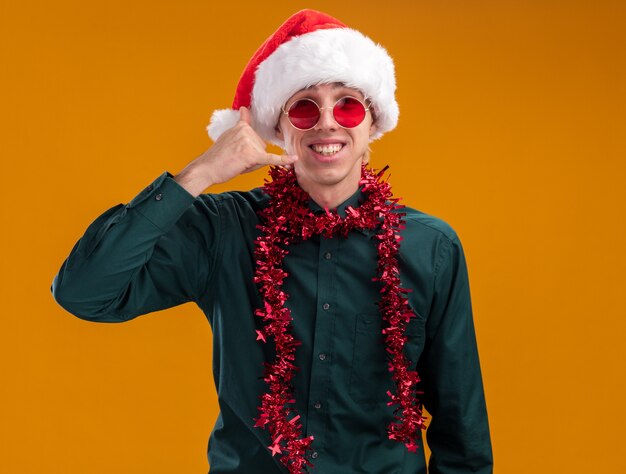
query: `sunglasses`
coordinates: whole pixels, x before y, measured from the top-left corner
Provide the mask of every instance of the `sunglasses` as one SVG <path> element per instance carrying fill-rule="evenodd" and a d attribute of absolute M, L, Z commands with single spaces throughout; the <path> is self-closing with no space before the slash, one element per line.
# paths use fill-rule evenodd
<path fill-rule="evenodd" d="M 288 110 L 282 109 L 283 114 L 287 115 L 290 122 L 294 128 L 304 131 L 314 128 L 320 119 L 322 110 L 328 108 L 332 109 L 333 116 L 338 125 L 347 129 L 353 128 L 362 123 L 369 108 L 364 105 L 359 99 L 351 96 L 346 96 L 341 98 L 331 107 L 321 107 L 313 100 L 309 98 L 305 98 L 297 100 L 290 106 Z"/>

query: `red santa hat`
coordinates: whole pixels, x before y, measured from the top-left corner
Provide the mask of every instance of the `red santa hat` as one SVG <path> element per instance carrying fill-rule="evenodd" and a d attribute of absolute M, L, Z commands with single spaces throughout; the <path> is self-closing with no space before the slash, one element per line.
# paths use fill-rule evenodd
<path fill-rule="evenodd" d="M 285 144 L 275 136 L 275 128 L 280 117 L 281 108 L 293 94 L 312 85 L 337 82 L 343 83 L 348 87 L 360 90 L 371 103 L 377 127 L 370 139 L 374 140 L 396 127 L 399 113 L 398 105 L 395 99 L 396 82 L 393 60 L 384 48 L 356 30 L 348 28 L 344 23 L 322 12 L 306 9 L 296 13 L 289 18 L 262 44 L 245 67 L 238 84 L 231 109 L 218 110 L 214 111 L 207 129 L 209 136 L 215 141 L 223 133 L 237 123 L 240 117 L 238 109 L 244 105 L 251 111 L 251 124 L 260 137 L 283 148 Z"/>

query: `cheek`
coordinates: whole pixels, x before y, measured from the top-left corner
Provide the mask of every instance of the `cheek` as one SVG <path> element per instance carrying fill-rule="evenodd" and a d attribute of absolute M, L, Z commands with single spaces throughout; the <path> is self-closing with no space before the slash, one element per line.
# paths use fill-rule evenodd
<path fill-rule="evenodd" d="M 293 150 L 297 145 L 297 137 L 294 133 L 295 130 L 289 124 L 286 119 L 282 118 L 279 123 L 281 133 L 279 136 L 282 136 L 282 139 L 285 145 L 286 150 L 288 153 L 293 151 Z"/>
<path fill-rule="evenodd" d="M 285 133 L 284 136 L 285 146 L 287 147 L 287 151 L 297 151 L 301 146 L 301 135 L 298 133 Z"/>
<path fill-rule="evenodd" d="M 295 145 L 291 136 L 287 135 L 286 137 L 285 135 L 285 148 L 287 153 L 292 153 L 296 152 Z"/>
<path fill-rule="evenodd" d="M 365 144 L 366 147 L 369 142 L 371 137 L 375 130 L 375 128 L 370 122 L 366 124 L 362 124 L 363 128 L 359 130 L 357 137 L 354 137 L 354 139 L 359 141 L 361 144 Z"/>

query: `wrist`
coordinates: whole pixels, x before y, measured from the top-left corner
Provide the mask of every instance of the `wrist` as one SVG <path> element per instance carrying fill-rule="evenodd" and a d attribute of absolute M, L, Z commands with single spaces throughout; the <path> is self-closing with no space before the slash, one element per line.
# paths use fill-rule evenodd
<path fill-rule="evenodd" d="M 197 168 L 194 166 L 188 166 L 175 176 L 172 178 L 176 182 L 192 195 L 196 197 L 202 193 L 207 188 L 214 184 L 211 178 L 205 173 L 199 173 Z"/>

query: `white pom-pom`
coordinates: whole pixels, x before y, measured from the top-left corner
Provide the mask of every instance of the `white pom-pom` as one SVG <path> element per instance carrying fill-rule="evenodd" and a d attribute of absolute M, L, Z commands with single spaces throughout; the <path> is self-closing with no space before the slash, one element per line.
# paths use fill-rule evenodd
<path fill-rule="evenodd" d="M 240 119 L 240 115 L 239 111 L 231 109 L 223 109 L 221 110 L 217 110 L 213 112 L 210 122 L 207 126 L 206 129 L 211 139 L 215 142 L 224 132 L 237 124 Z"/>

